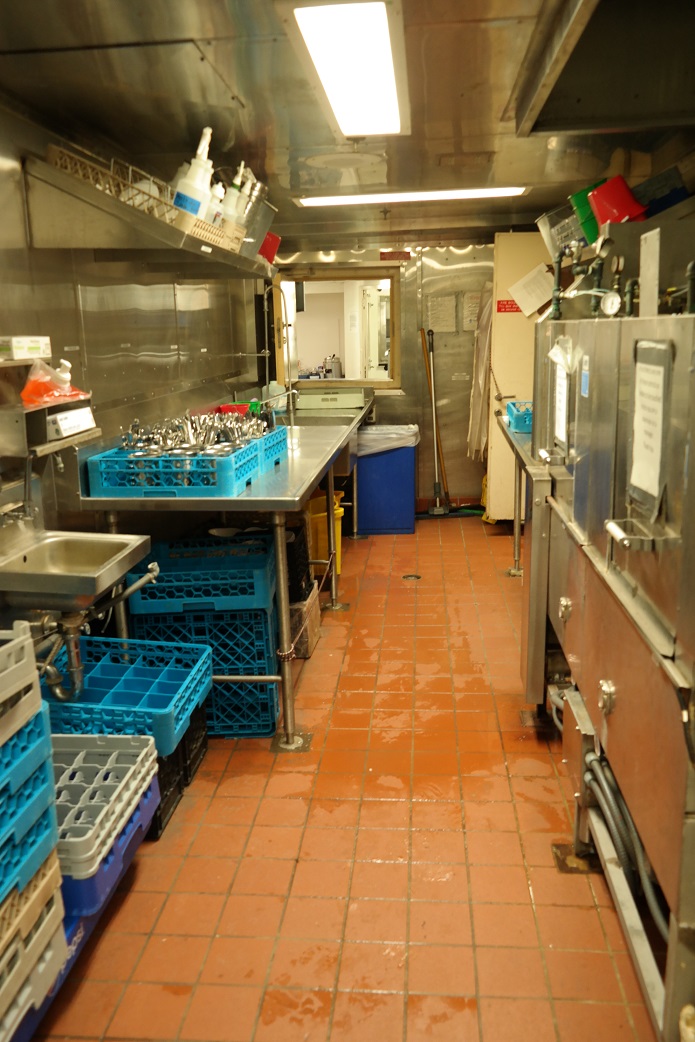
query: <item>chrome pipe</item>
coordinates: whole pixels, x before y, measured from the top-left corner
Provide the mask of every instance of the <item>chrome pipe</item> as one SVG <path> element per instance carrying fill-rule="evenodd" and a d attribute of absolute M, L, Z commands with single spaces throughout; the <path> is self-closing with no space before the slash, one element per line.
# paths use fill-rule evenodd
<path fill-rule="evenodd" d="M 283 748 L 291 749 L 301 745 L 301 740 L 295 736 L 295 719 L 293 682 L 291 665 L 292 651 L 291 628 L 289 601 L 289 579 L 286 544 L 286 523 L 285 514 L 281 512 L 272 512 L 276 566 L 280 672 L 282 683 L 282 696 L 284 740 L 280 743 Z"/>
<path fill-rule="evenodd" d="M 213 675 L 212 680 L 216 683 L 278 683 L 282 681 L 282 677 L 280 674 L 252 675 L 247 674 L 245 675 Z"/>
<path fill-rule="evenodd" d="M 335 513 L 334 474 L 332 465 L 327 472 L 327 489 L 326 493 L 327 511 L 327 539 L 330 576 L 331 608 L 335 609 L 338 605 L 338 586 L 336 560 Z"/>

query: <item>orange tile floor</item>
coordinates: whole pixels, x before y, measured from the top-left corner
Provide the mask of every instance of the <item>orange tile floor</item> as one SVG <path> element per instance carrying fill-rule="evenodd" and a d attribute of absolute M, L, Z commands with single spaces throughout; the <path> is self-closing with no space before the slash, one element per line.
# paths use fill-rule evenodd
<path fill-rule="evenodd" d="M 314 734 L 310 752 L 272 755 L 269 740 L 212 741 L 204 763 L 159 843 L 146 843 L 39 1032 L 48 1039 L 151 1039 L 208 1042 L 581 1042 L 653 1042 L 654 1037 L 603 877 L 560 874 L 554 866 L 550 843 L 570 840 L 571 790 L 562 765 L 560 740 L 521 726 L 519 666 L 521 580 L 506 576 L 513 555 L 509 527 L 484 525 L 478 518 L 419 521 L 415 535 L 344 541 L 340 593 L 349 610 L 323 613 L 321 640 L 310 661 L 296 664 L 298 729 Z"/>

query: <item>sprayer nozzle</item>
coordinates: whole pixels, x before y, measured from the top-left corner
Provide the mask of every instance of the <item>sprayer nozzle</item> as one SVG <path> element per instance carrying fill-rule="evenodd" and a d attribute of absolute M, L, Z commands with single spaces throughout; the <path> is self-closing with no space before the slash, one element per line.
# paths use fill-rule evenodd
<path fill-rule="evenodd" d="M 212 128 L 208 127 L 205 127 L 202 132 L 196 153 L 196 157 L 203 160 L 208 160 L 208 154 L 212 132 Z"/>

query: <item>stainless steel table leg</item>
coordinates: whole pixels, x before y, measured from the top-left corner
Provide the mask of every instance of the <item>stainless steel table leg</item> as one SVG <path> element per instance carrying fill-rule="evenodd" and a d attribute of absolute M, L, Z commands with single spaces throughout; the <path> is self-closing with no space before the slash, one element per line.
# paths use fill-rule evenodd
<path fill-rule="evenodd" d="M 506 573 L 512 577 L 520 577 L 524 575 L 520 563 L 521 516 L 522 506 L 522 467 L 520 462 L 515 455 L 514 501 L 514 515 L 513 542 L 514 566 L 511 568 Z"/>
<path fill-rule="evenodd" d="M 116 634 L 119 639 L 128 639 L 129 635 L 125 602 L 121 601 L 113 607 Z M 106 518 L 108 531 L 113 534 L 118 534 L 118 515 L 114 512 L 108 512 Z M 120 583 L 114 588 L 113 595 L 115 596 L 123 591 L 124 587 L 124 583 Z"/>
<path fill-rule="evenodd" d="M 289 588 L 286 543 L 286 528 L 285 513 L 273 512 L 272 517 L 276 563 L 280 670 L 282 681 L 282 694 L 284 739 L 278 743 L 284 749 L 293 749 L 302 746 L 302 738 L 295 733 L 294 695 L 291 662 L 291 649 L 292 645 L 289 600 Z"/>
<path fill-rule="evenodd" d="M 358 538 L 358 508 L 357 465 L 356 461 L 352 473 L 352 535 L 354 539 Z"/>
<path fill-rule="evenodd" d="M 335 511 L 334 478 L 333 467 L 330 467 L 327 474 L 327 489 L 326 493 L 327 509 L 327 539 L 330 574 L 331 602 L 331 609 L 338 608 L 338 582 L 335 552 L 336 548 L 335 529 Z"/>

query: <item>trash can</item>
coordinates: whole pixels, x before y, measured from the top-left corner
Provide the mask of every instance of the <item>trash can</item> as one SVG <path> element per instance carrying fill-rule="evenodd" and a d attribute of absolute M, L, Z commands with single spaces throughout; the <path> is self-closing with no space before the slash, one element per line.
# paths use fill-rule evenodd
<path fill-rule="evenodd" d="M 326 560 L 328 556 L 327 506 L 325 492 L 311 498 L 308 503 L 308 511 L 310 516 L 313 557 L 318 560 Z M 335 564 L 337 574 L 341 573 L 342 527 L 342 518 L 344 514 L 344 508 L 339 504 L 345 493 L 337 491 L 334 495 Z"/>
<path fill-rule="evenodd" d="M 358 433 L 357 445 L 358 533 L 363 535 L 413 533 L 415 526 L 415 447 L 419 441 L 419 427 L 414 424 L 402 425 L 375 425 L 361 428 Z"/>

